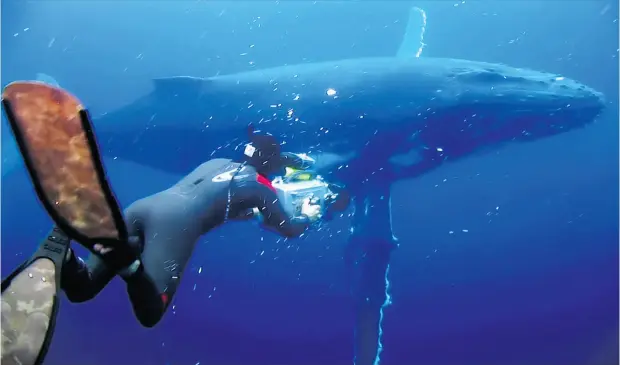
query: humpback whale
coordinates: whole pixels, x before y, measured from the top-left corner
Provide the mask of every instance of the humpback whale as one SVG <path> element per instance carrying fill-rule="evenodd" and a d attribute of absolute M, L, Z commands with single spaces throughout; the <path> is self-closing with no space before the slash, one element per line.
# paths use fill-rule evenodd
<path fill-rule="evenodd" d="M 354 197 L 354 215 L 345 260 L 357 283 L 352 289 L 357 313 L 355 363 L 359 365 L 376 364 L 382 346 L 380 342 L 382 309 L 390 300 L 386 289 L 390 252 L 398 246 L 391 227 L 390 184 L 399 179 L 416 177 L 451 161 L 482 151 L 498 148 L 508 143 L 531 141 L 569 131 L 590 124 L 603 109 L 603 95 L 578 82 L 556 74 L 469 60 L 411 57 L 407 58 L 366 58 L 286 66 L 207 78 L 175 77 L 154 80 L 152 92 L 126 107 L 95 120 L 95 128 L 105 156 L 129 160 L 170 172 L 185 173 L 208 158 L 235 155 L 243 143 L 244 127 L 251 121 L 260 129 L 279 137 L 285 150 L 306 153 L 316 159 L 319 172 L 346 184 Z M 158 158 L 152 158 L 152 151 L 158 151 Z"/>
<path fill-rule="evenodd" d="M 284 151 L 305 152 L 317 161 L 317 170 L 322 174 L 346 184 L 354 197 L 354 212 L 345 261 L 350 273 L 357 320 L 355 331 L 355 364 L 360 365 L 378 364 L 381 348 L 381 323 L 384 307 L 390 303 L 388 274 L 390 253 L 399 245 L 391 227 L 390 186 L 396 180 L 420 176 L 446 163 L 483 151 L 500 148 L 505 144 L 537 140 L 585 126 L 595 120 L 604 107 L 602 94 L 583 84 L 560 75 L 498 64 L 458 59 L 419 57 L 405 49 L 415 43 L 406 35 L 397 57 L 349 59 L 318 63 L 298 64 L 211 77 L 166 77 L 153 80 L 153 91 L 122 108 L 94 119 L 96 133 L 104 156 L 128 160 L 165 171 L 185 174 L 208 158 L 235 156 L 244 143 L 245 128 L 251 121 L 259 129 L 277 136 L 282 142 Z"/>

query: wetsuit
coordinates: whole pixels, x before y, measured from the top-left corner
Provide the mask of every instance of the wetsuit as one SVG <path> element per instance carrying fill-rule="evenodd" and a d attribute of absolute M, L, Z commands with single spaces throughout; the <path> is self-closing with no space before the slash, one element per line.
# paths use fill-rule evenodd
<path fill-rule="evenodd" d="M 264 220 L 264 225 L 287 237 L 297 237 L 308 227 L 309 221 L 306 216 L 296 217 L 288 216 L 278 200 L 276 193 L 269 180 L 249 165 L 242 165 L 227 159 L 215 159 L 204 163 L 169 189 L 137 201 L 125 210 L 124 215 L 131 242 L 137 242 L 141 265 L 134 275 L 124 278 L 127 283 L 129 295 L 137 318 L 144 326 L 151 327 L 160 320 L 177 289 L 184 269 L 199 237 L 225 221 L 227 217 L 232 219 L 248 215 L 253 209 L 258 208 Z M 99 256 L 92 255 L 87 263 L 71 254 L 63 269 L 62 287 L 71 302 L 81 302 L 94 298 L 117 273 L 110 270 Z"/>

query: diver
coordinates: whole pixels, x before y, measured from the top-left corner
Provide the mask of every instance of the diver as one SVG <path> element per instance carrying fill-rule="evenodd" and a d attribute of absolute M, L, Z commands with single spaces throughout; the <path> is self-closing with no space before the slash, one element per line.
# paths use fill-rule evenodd
<path fill-rule="evenodd" d="M 301 155 L 282 153 L 276 139 L 272 136 L 256 134 L 250 125 L 250 143 L 246 145 L 244 161 L 238 162 L 228 159 L 215 159 L 205 162 L 169 189 L 134 202 L 123 213 L 107 178 L 90 116 L 76 97 L 62 89 L 41 83 L 15 82 L 5 88 L 2 95 L 2 104 L 38 198 L 55 225 L 33 255 L 2 280 L 2 363 L 17 365 L 42 365 L 52 339 L 62 290 L 71 302 L 81 302 L 93 299 L 117 274 L 126 281 L 128 293 L 136 316 L 143 326 L 152 327 L 162 318 L 176 291 L 186 265 L 199 238 L 212 229 L 228 220 L 257 218 L 266 227 L 288 237 L 300 236 L 310 225 L 330 218 L 330 209 L 345 209 L 349 202 L 348 194 L 336 185 L 331 186 L 319 176 L 301 171 L 312 167 L 313 161 Z M 87 264 L 72 251 L 71 241 L 77 242 L 92 253 Z M 298 171 L 288 176 L 284 172 L 292 169 Z M 269 180 L 273 175 L 279 175 L 279 179 Z"/>
<path fill-rule="evenodd" d="M 271 183 L 270 177 L 281 172 L 284 167 L 295 163 L 294 154 L 281 154 L 279 142 L 271 135 L 251 135 L 251 143 L 246 146 L 244 163 L 226 159 L 215 159 L 205 162 L 169 189 L 136 201 L 124 211 L 124 218 L 129 234 L 129 241 L 125 248 L 113 248 L 97 243 L 93 248 L 99 255 L 91 254 L 87 264 L 69 249 L 62 272 L 61 287 L 71 302 L 83 302 L 94 298 L 118 273 L 125 281 L 134 312 L 140 323 L 146 327 L 152 327 L 161 319 L 177 289 L 185 267 L 199 238 L 209 231 L 230 219 L 242 219 L 259 218 L 263 226 L 287 237 L 298 237 L 320 216 L 321 207 L 306 199 L 301 206 L 301 216 L 291 216 L 286 213 Z"/>

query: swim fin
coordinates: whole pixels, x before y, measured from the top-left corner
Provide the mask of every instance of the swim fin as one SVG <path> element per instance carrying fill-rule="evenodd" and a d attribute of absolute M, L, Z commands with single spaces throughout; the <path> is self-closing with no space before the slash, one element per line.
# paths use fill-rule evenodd
<path fill-rule="evenodd" d="M 135 260 L 136 254 L 127 244 L 128 235 L 119 205 L 108 182 L 100 156 L 92 124 L 88 113 L 76 97 L 61 88 L 38 82 L 15 82 L 10 84 L 3 90 L 2 101 L 7 117 L 39 199 L 57 226 L 71 238 L 96 254 L 92 248 L 98 243 L 114 249 L 110 254 L 106 254 L 104 258 L 111 268 L 118 269 L 128 266 Z"/>
<path fill-rule="evenodd" d="M 69 247 L 70 239 L 59 229 L 55 227 L 40 245 L 36 253 L 1 282 L 1 318 L 2 340 L 1 363 L 5 365 L 37 365 L 42 364 L 51 341 L 59 307 L 60 282 L 63 264 Z"/>

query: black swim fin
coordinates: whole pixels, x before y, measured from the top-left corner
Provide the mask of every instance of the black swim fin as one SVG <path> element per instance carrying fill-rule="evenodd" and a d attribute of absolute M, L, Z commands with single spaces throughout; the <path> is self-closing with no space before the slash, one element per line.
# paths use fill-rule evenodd
<path fill-rule="evenodd" d="M 1 365 L 38 365 L 42 364 L 52 339 L 54 329 L 59 306 L 60 283 L 63 265 L 70 243 L 69 237 L 59 229 L 55 227 L 41 243 L 36 253 L 1 282 L 1 317 L 2 339 Z"/>

